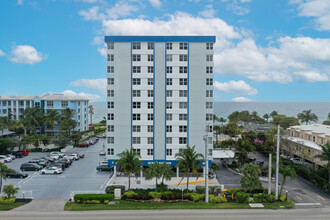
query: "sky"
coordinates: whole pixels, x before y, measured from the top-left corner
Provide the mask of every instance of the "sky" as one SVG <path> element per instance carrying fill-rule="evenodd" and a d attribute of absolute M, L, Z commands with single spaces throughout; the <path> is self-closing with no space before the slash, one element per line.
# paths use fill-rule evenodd
<path fill-rule="evenodd" d="M 36 95 L 50 92 L 86 96 L 93 101 L 106 101 L 106 67 L 104 35 L 215 35 L 217 41 L 214 47 L 214 101 L 224 101 L 247 102 L 251 101 L 266 102 L 329 102 L 330 98 L 330 0 L 0 0 L 0 95 Z"/>

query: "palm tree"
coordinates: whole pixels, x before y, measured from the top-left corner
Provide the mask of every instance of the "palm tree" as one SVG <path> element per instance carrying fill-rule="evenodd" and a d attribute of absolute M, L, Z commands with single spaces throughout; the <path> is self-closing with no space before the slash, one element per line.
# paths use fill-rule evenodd
<path fill-rule="evenodd" d="M 312 123 L 310 122 L 318 122 L 318 116 L 310 111 L 312 111 L 310 108 L 309 110 L 305 110 L 301 113 L 298 114 L 297 117 L 299 121 L 300 119 L 301 123 L 305 122 L 307 124 L 305 125 L 310 124 Z"/>
<path fill-rule="evenodd" d="M 164 184 L 164 179 L 168 181 L 171 180 L 173 173 L 173 171 L 171 165 L 167 164 L 166 164 L 165 160 L 161 165 L 161 180 L 162 178 L 161 184 Z"/>
<path fill-rule="evenodd" d="M 156 188 L 158 184 L 158 179 L 161 178 L 161 174 L 162 170 L 160 169 L 162 169 L 161 164 L 159 164 L 156 160 L 155 163 L 153 163 L 149 164 L 147 169 L 146 170 L 146 180 L 152 180 L 154 177 L 156 180 Z"/>
<path fill-rule="evenodd" d="M 236 111 L 235 111 L 231 113 L 228 117 L 230 123 L 236 123 L 237 124 L 239 120 L 239 118 L 240 112 Z"/>
<path fill-rule="evenodd" d="M 270 116 L 270 115 L 266 113 L 266 114 L 263 115 L 263 117 L 267 122 L 268 123 Z"/>
<path fill-rule="evenodd" d="M 16 171 L 7 167 L 7 166 L 1 163 L 0 164 L 0 194 L 2 191 L 2 179 L 6 180 L 6 174 L 9 173 L 16 173 Z"/>
<path fill-rule="evenodd" d="M 39 107 L 35 107 L 29 108 L 31 107 L 24 109 L 22 116 L 22 124 L 23 124 L 25 129 L 29 130 L 32 130 L 33 134 L 35 134 L 37 128 L 41 127 L 42 126 L 44 121 L 44 117 Z M 26 130 L 25 131 L 26 134 Z"/>
<path fill-rule="evenodd" d="M 237 145 L 235 149 L 235 156 L 233 157 L 237 158 L 238 162 L 240 166 L 241 167 L 248 159 L 248 153 L 253 151 L 254 149 L 253 145 L 250 144 L 247 138 L 243 138 L 243 139 L 238 140 Z"/>
<path fill-rule="evenodd" d="M 91 122 L 90 124 L 92 127 L 92 116 L 94 113 L 94 109 L 92 105 L 90 105 L 88 106 L 89 110 L 90 118 Z"/>
<path fill-rule="evenodd" d="M 275 111 L 275 110 L 271 112 L 269 116 L 273 118 L 271 119 L 274 119 L 274 116 L 278 115 L 278 111 Z"/>
<path fill-rule="evenodd" d="M 240 182 L 243 189 L 246 190 L 250 192 L 256 189 L 261 189 L 262 187 L 262 185 L 258 177 L 261 173 L 260 167 L 256 164 L 250 163 L 248 163 L 244 165 L 243 172 L 244 176 L 241 180 Z"/>
<path fill-rule="evenodd" d="M 283 178 L 281 186 L 280 193 L 282 193 L 283 187 L 287 177 L 290 177 L 292 181 L 294 178 L 295 180 L 296 174 L 295 170 L 290 166 L 288 165 L 284 167 L 280 167 L 279 172 L 281 174 Z"/>
<path fill-rule="evenodd" d="M 191 147 L 188 144 L 187 147 L 180 152 L 175 155 L 175 157 L 178 162 L 176 166 L 184 172 L 181 180 L 179 184 L 181 183 L 185 176 L 187 176 L 187 192 L 188 190 L 189 184 L 189 180 L 190 172 L 191 172 L 196 175 L 196 179 L 198 179 L 198 168 L 199 168 L 204 157 L 202 153 L 197 153 L 195 150 L 195 146 Z"/>
<path fill-rule="evenodd" d="M 75 116 L 75 111 L 73 109 L 67 108 L 63 110 L 62 111 L 60 118 L 61 130 L 65 132 L 66 132 L 69 136 L 71 132 L 77 125 L 77 121 L 73 119 Z"/>
<path fill-rule="evenodd" d="M 45 121 L 45 125 L 46 125 L 50 126 L 52 130 L 54 129 L 56 122 L 57 124 L 60 120 L 60 116 L 59 112 L 53 109 L 49 111 L 46 115 Z"/>
<path fill-rule="evenodd" d="M 127 149 L 124 151 L 118 154 L 119 159 L 115 160 L 114 163 L 118 165 L 120 170 L 128 174 L 128 190 L 130 190 L 130 178 L 132 174 L 133 174 L 137 175 L 141 169 L 142 162 L 141 159 L 140 161 L 141 157 L 138 153 L 134 152 L 132 148 L 128 149 L 130 150 Z"/>
<path fill-rule="evenodd" d="M 316 156 L 317 157 L 321 159 L 323 161 L 327 161 L 327 164 L 325 166 L 328 170 L 328 176 L 329 174 L 328 179 L 329 177 L 328 182 L 329 182 L 328 186 L 329 185 L 328 187 L 330 188 L 330 142 L 327 142 L 325 145 L 321 146 L 322 150 L 322 153 Z"/>
<path fill-rule="evenodd" d="M 221 123 L 222 131 L 223 134 L 223 124 L 228 120 L 224 119 L 226 118 L 220 117 L 218 121 Z"/>
<path fill-rule="evenodd" d="M 253 111 L 250 116 L 251 116 L 251 121 L 255 123 L 259 120 L 259 117 L 257 112 L 255 111 Z"/>

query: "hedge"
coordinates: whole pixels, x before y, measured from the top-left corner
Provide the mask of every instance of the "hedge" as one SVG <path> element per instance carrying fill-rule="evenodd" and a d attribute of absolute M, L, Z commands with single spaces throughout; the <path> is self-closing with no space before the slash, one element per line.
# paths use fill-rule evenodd
<path fill-rule="evenodd" d="M 105 193 L 110 194 L 114 194 L 114 190 L 118 188 L 121 189 L 121 193 L 122 195 L 125 191 L 125 186 L 123 185 L 110 185 L 112 186 L 107 186 L 105 190 Z"/>
<path fill-rule="evenodd" d="M 228 193 L 233 194 L 235 195 L 236 193 L 242 191 L 242 189 L 238 188 L 229 188 L 228 191 Z"/>
<path fill-rule="evenodd" d="M 221 187 L 219 186 L 209 186 L 209 193 L 212 194 L 217 194 L 221 193 Z M 205 193 L 205 186 L 196 186 L 196 193 L 203 194 L 201 193 Z"/>
<path fill-rule="evenodd" d="M 268 202 L 270 203 L 275 202 L 276 199 L 274 195 L 270 195 L 265 193 L 260 193 L 258 194 L 253 194 L 253 202 L 255 203 Z"/>
<path fill-rule="evenodd" d="M 189 200 L 197 202 L 197 201 L 204 200 L 205 196 L 205 194 L 191 193 L 186 193 L 188 194 L 184 194 L 184 198 Z"/>
<path fill-rule="evenodd" d="M 228 200 L 224 197 L 216 197 L 213 195 L 209 195 L 209 202 L 212 203 L 226 203 L 227 201 Z"/>
<path fill-rule="evenodd" d="M 16 199 L 16 197 L 9 198 L 9 199 L 5 196 L 3 197 L 1 197 L 0 200 L 0 204 L 10 204 L 15 203 Z"/>
<path fill-rule="evenodd" d="M 74 197 L 74 201 L 78 203 L 105 203 L 110 201 L 113 200 L 113 195 L 111 194 L 76 194 Z"/>
<path fill-rule="evenodd" d="M 250 194 L 249 193 L 241 192 L 237 192 L 235 196 L 236 201 L 239 203 L 248 203 L 250 198 Z"/>
<path fill-rule="evenodd" d="M 153 198 L 155 198 L 160 199 L 163 193 L 161 192 L 150 192 L 149 195 L 150 196 Z"/>

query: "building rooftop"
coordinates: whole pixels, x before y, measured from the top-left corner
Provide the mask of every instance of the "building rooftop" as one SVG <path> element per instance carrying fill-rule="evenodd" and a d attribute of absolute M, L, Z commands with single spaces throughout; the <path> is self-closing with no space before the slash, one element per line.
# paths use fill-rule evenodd
<path fill-rule="evenodd" d="M 321 146 L 311 141 L 295 137 L 288 137 L 287 139 L 297 143 L 319 151 L 323 151 L 322 150 Z"/>
<path fill-rule="evenodd" d="M 216 42 L 216 37 L 214 36 L 202 36 L 198 35 L 194 36 L 188 35 L 190 36 L 105 36 L 105 42 L 212 42 Z"/>
<path fill-rule="evenodd" d="M 320 134 L 326 136 L 330 136 L 330 127 L 329 125 L 317 124 L 314 124 L 310 125 L 305 125 L 295 126 L 291 126 L 290 129 L 294 129 L 298 131 L 308 131 L 305 133 L 309 134 L 316 133 L 316 134 Z"/>
<path fill-rule="evenodd" d="M 70 95 L 56 94 L 52 94 L 46 93 L 48 94 L 36 95 L 31 95 L 29 96 L 25 95 L 19 96 L 21 95 L 0 95 L 0 100 L 33 100 L 37 98 L 40 98 L 41 100 L 52 101 L 86 101 L 90 100 L 86 97 L 77 95 L 74 96 Z"/>

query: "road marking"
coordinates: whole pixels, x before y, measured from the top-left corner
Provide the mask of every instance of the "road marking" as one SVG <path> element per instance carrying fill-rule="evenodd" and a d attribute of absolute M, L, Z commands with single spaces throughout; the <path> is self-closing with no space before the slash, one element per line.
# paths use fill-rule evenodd
<path fill-rule="evenodd" d="M 322 196 L 318 196 L 318 198 L 323 200 L 324 202 L 325 200 Z"/>
<path fill-rule="evenodd" d="M 302 198 L 298 196 L 296 196 L 297 199 L 302 200 Z"/>
<path fill-rule="evenodd" d="M 318 205 L 319 206 L 323 204 L 318 203 L 295 203 L 296 206 L 305 206 Z"/>

